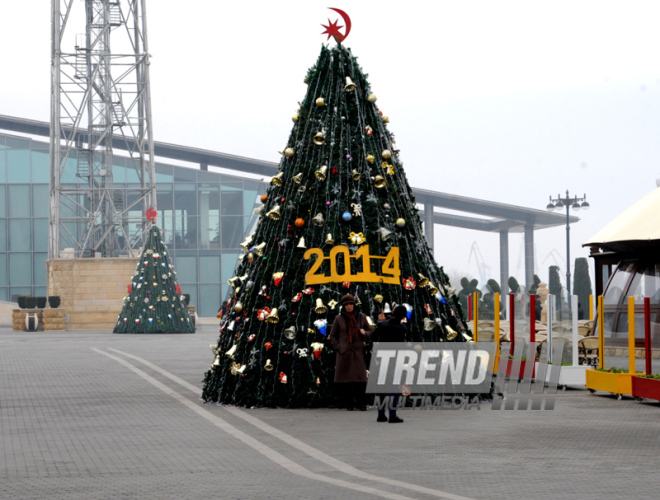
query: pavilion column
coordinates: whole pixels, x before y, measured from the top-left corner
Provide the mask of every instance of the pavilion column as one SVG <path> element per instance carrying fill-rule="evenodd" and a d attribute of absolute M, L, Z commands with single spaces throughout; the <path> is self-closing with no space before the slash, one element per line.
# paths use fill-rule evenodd
<path fill-rule="evenodd" d="M 434 248 L 434 219 L 433 221 L 434 213 L 434 204 L 425 203 L 424 206 L 424 230 L 426 239 L 429 246 L 432 251 Z"/>
<path fill-rule="evenodd" d="M 531 288 L 534 282 L 534 229 L 533 224 L 526 224 L 524 230 L 524 244 L 525 266 L 525 285 L 528 291 Z"/>

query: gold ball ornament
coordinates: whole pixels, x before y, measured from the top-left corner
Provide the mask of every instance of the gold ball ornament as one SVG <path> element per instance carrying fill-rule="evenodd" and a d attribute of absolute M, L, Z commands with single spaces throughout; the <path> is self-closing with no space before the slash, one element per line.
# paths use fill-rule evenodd
<path fill-rule="evenodd" d="M 291 158 L 294 154 L 295 152 L 293 148 L 286 148 L 284 152 L 284 155 L 289 158 Z"/>
<path fill-rule="evenodd" d="M 369 95 L 367 99 L 368 101 L 369 102 L 373 104 L 374 103 L 377 101 L 377 96 L 373 93 Z"/>
<path fill-rule="evenodd" d="M 388 160 L 390 159 L 392 155 L 390 151 L 391 150 L 386 149 L 382 151 L 381 155 L 383 159 Z"/>
<path fill-rule="evenodd" d="M 323 97 L 318 97 L 315 102 L 318 107 L 321 107 L 325 106 L 325 101 Z"/>
<path fill-rule="evenodd" d="M 386 124 L 390 122 L 389 117 L 385 115 L 381 117 L 383 118 L 382 119 L 383 123 L 387 123 Z"/>
<path fill-rule="evenodd" d="M 405 219 L 401 218 L 398 218 L 395 223 L 398 228 L 402 228 L 405 227 L 406 223 Z"/>
<path fill-rule="evenodd" d="M 299 117 L 298 113 L 294 113 L 292 117 L 292 121 L 295 122 L 297 122 L 299 118 Z"/>
<path fill-rule="evenodd" d="M 237 302 L 234 307 L 234 310 L 235 312 L 240 314 L 243 310 L 243 305 L 241 302 Z"/>

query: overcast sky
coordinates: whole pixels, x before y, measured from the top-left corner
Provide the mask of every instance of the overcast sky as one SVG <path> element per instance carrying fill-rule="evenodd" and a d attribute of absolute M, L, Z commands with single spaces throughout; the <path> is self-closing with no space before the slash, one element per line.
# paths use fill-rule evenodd
<path fill-rule="evenodd" d="M 550 194 L 586 194 L 592 210 L 577 214 L 582 220 L 571 227 L 571 259 L 589 254 L 579 246 L 623 210 L 653 189 L 660 174 L 660 2 L 654 1 L 395 1 L 330 3 L 318 0 L 229 2 L 156 0 L 148 2 L 147 13 L 155 139 L 276 162 L 292 128 L 291 115 L 307 90 L 302 80 L 326 41 L 321 24 L 340 17 L 326 7 L 343 8 L 352 19 L 352 30 L 345 43 L 359 59 L 383 110 L 390 118 L 389 131 L 394 132 L 411 186 L 544 210 Z M 50 1 L 4 2 L 0 19 L 0 45 L 3 55 L 0 89 L 0 114 L 49 121 L 50 53 Z M 487 267 L 486 276 L 499 279 L 499 236 L 436 225 L 436 260 L 452 274 L 481 277 L 471 250 L 475 241 Z M 536 232 L 537 273 L 547 282 L 547 266 L 557 263 L 565 274 L 565 231 L 563 227 Z M 510 236 L 510 271 L 523 282 L 522 236 Z"/>

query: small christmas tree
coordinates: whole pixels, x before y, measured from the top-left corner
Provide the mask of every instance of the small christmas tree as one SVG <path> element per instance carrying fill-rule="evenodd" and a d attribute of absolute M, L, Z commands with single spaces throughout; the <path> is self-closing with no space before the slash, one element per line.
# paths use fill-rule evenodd
<path fill-rule="evenodd" d="M 228 281 L 235 289 L 227 312 L 221 320 L 219 342 L 213 347 L 215 358 L 204 380 L 203 399 L 242 406 L 305 407 L 331 405 L 335 355 L 326 336 L 339 311 L 338 302 L 343 294 L 356 295 L 357 308 L 373 319 L 395 304 L 403 304 L 409 309 L 410 341 L 465 341 L 467 331 L 458 301 L 445 273 L 435 262 L 426 241 L 393 135 L 387 129 L 388 118 L 379 110 L 364 73 L 348 49 L 340 44 L 333 48 L 323 46 L 317 62 L 307 73 L 308 92 L 293 118 L 294 125 L 276 175 L 272 178 L 268 192 L 263 198 L 257 230 L 240 245 L 246 252 L 237 268 L 237 275 Z"/>
<path fill-rule="evenodd" d="M 160 230 L 154 225 L 150 230 L 149 235 L 131 283 L 128 287 L 130 292 L 124 299 L 124 304 L 113 333 L 194 333 L 195 329 L 189 315 L 179 286 L 176 281 L 176 273 L 173 266 L 170 262 L 166 247 L 161 239 Z"/>

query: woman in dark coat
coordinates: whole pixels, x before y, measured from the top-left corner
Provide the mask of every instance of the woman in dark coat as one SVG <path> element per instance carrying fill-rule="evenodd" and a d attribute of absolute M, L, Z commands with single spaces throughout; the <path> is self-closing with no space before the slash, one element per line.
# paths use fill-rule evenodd
<path fill-rule="evenodd" d="M 350 295 L 345 295 L 340 299 L 341 314 L 336 317 L 331 328 L 330 341 L 337 354 L 334 381 L 340 385 L 348 410 L 353 410 L 356 406 L 361 410 L 366 410 L 363 400 L 364 386 L 367 380 L 367 370 L 364 358 L 365 339 L 371 334 L 371 328 L 365 315 L 355 310 L 355 298 Z"/>

